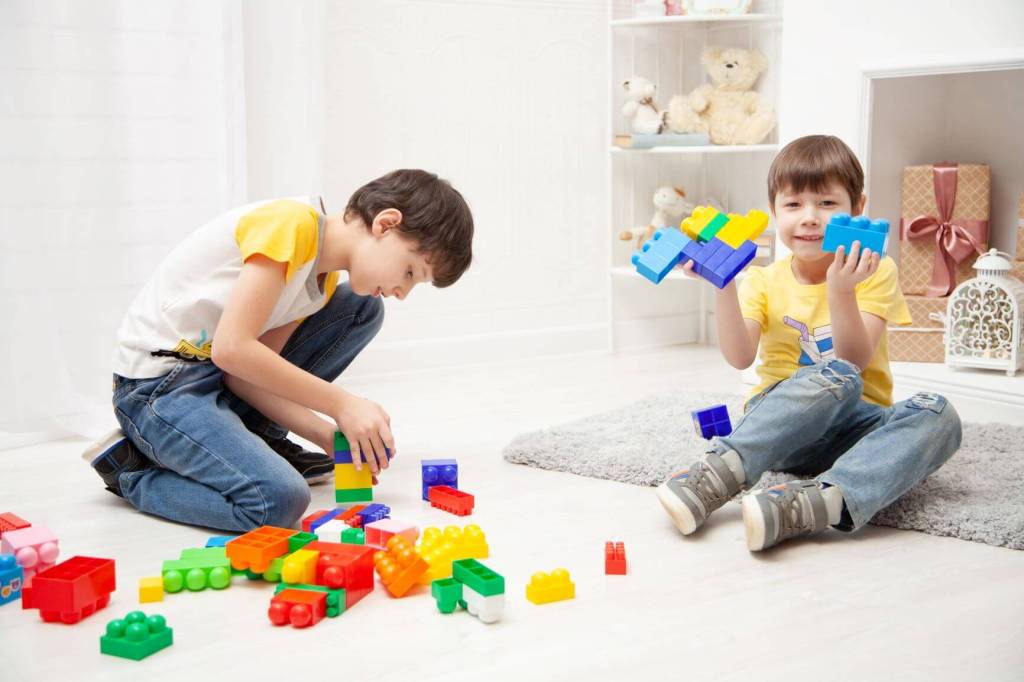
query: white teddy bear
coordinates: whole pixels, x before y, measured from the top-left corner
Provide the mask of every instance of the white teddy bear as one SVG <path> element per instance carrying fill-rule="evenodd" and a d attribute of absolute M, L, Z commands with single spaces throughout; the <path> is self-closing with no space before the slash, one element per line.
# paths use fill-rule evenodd
<path fill-rule="evenodd" d="M 665 129 L 665 112 L 661 111 L 653 99 L 657 87 L 647 79 L 637 76 L 633 76 L 622 83 L 626 91 L 628 100 L 623 106 L 622 113 L 631 120 L 632 132 L 638 134 L 660 134 Z"/>
<path fill-rule="evenodd" d="M 761 53 L 747 49 L 710 46 L 703 51 L 701 62 L 708 71 L 712 82 L 698 87 L 688 95 L 676 95 L 670 100 L 668 123 L 672 130 L 679 133 L 706 132 L 713 143 L 731 145 L 756 144 L 762 142 L 775 126 L 775 115 L 772 107 L 763 97 L 751 89 L 759 76 L 767 67 L 767 60 Z"/>
<path fill-rule="evenodd" d="M 666 226 L 678 226 L 683 216 L 692 213 L 695 205 L 685 200 L 685 190 L 680 187 L 664 186 L 657 189 L 654 194 L 652 200 L 656 210 L 649 223 L 646 227 L 636 227 L 620 232 L 619 239 L 625 241 L 635 239 L 635 249 L 639 250 L 645 241 L 649 239 L 657 229 Z"/>

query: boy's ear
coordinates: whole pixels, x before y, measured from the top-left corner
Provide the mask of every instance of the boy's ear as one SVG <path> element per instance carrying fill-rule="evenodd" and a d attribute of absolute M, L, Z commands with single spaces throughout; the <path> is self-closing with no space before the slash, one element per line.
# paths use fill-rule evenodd
<path fill-rule="evenodd" d="M 862 214 L 867 200 L 866 194 L 862 194 L 857 202 L 856 201 L 852 207 L 852 215 L 857 216 Z"/>
<path fill-rule="evenodd" d="M 379 237 L 400 225 L 402 221 L 402 212 L 395 208 L 389 208 L 381 211 L 375 216 L 371 230 L 373 235 Z"/>

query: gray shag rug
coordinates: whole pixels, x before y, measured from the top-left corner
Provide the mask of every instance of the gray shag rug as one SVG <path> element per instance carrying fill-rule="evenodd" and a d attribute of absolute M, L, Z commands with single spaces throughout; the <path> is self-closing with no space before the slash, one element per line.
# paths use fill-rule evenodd
<path fill-rule="evenodd" d="M 742 397 L 730 394 L 698 393 L 680 390 L 671 393 L 654 396 L 606 413 L 591 416 L 566 424 L 517 436 L 504 450 L 504 458 L 511 463 L 646 486 L 660 485 L 673 472 L 694 462 L 709 444 L 694 432 L 691 411 L 724 402 L 728 407 L 734 424 L 742 413 Z M 1001 424 L 968 424 L 964 424 L 961 449 L 940 469 L 872 519 L 871 524 L 924 532 L 1019 550 L 1024 549 L 1024 427 Z M 796 478 L 788 473 L 767 472 L 755 487 L 763 487 Z"/>

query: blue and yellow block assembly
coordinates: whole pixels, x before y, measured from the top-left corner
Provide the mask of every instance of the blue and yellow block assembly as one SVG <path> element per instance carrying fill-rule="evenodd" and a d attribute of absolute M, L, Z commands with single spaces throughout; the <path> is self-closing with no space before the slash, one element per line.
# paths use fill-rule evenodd
<path fill-rule="evenodd" d="M 747 215 L 725 214 L 710 206 L 697 206 L 690 217 L 683 220 L 679 228 L 660 228 L 641 250 L 633 254 L 632 262 L 640 274 L 657 285 L 677 263 L 688 260 L 694 261 L 693 272 L 722 289 L 756 256 L 757 247 L 754 241 L 768 226 L 768 215 L 756 209 L 748 211 Z"/>

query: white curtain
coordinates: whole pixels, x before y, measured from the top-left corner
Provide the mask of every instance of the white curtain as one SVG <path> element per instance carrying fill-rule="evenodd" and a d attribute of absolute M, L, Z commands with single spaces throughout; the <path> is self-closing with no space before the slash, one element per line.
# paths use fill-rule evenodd
<path fill-rule="evenodd" d="M 115 425 L 110 403 L 111 361 L 116 329 L 131 300 L 166 253 L 186 233 L 225 208 L 247 200 L 243 8 L 240 1 L 0 0 L 0 326 L 0 449 L 74 435 L 95 437 Z"/>

